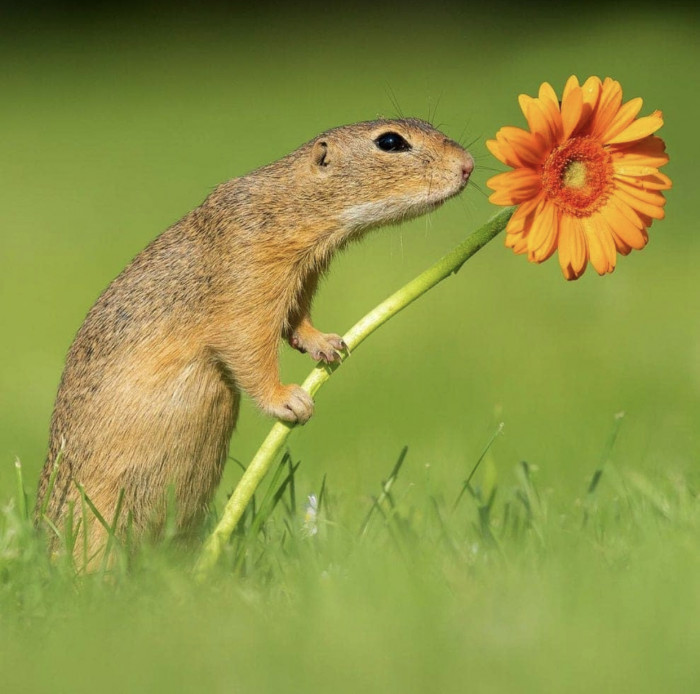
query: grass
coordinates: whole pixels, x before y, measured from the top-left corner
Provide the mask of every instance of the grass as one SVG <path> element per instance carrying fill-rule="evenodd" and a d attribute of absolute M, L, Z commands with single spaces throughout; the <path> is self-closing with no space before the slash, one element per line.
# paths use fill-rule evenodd
<path fill-rule="evenodd" d="M 589 471 L 591 483 L 572 499 L 540 486 L 537 469 L 523 461 L 502 481 L 492 465 L 500 444 L 496 434 L 480 457 L 463 465 L 464 484 L 448 489 L 430 484 L 430 469 L 405 448 L 360 505 L 325 482 L 311 491 L 301 463 L 288 452 L 244 518 L 213 578 L 200 586 L 191 579 L 192 555 L 166 542 L 144 549 L 106 573 L 82 575 L 67 560 L 50 563 L 22 508 L 22 496 L 4 507 L 0 529 L 0 648 L 7 691 L 40 691 L 58 683 L 58 690 L 90 691 L 98 684 L 105 691 L 145 691 L 151 688 L 178 691 L 398 691 L 462 691 L 467 681 L 481 691 L 633 691 L 687 691 L 700 673 L 695 655 L 700 635 L 694 615 L 700 606 L 700 590 L 686 578 L 699 570 L 700 498 L 686 479 L 675 476 L 653 479 L 612 464 L 608 447 L 601 453 L 601 467 Z M 308 513 L 309 495 L 316 496 L 315 513 Z"/>
<path fill-rule="evenodd" d="M 35 22 L 2 38 L 0 86 L 0 298 L 3 320 L 0 360 L 0 668 L 2 691 L 391 692 L 693 691 L 698 680 L 700 585 L 698 489 L 700 482 L 697 256 L 696 173 L 700 152 L 696 121 L 700 98 L 684 78 L 699 57 L 692 11 L 634 5 L 634 10 L 588 5 L 577 12 L 495 7 L 478 11 L 433 3 L 404 14 L 375 7 L 370 23 L 361 16 L 272 12 L 220 18 L 200 13 L 74 23 Z M 495 168 L 482 143 L 503 124 L 522 124 L 515 97 L 547 79 L 560 88 L 570 73 L 612 75 L 622 82 L 626 97 L 644 96 L 644 113 L 663 108 L 672 180 L 666 219 L 651 226 L 649 248 L 622 259 L 614 276 L 563 283 L 555 260 L 536 268 L 493 242 L 462 270 L 377 332 L 318 396 L 315 417 L 289 438 L 290 453 L 260 492 L 211 580 L 198 587 L 191 576 L 195 555 L 169 540 L 93 575 L 84 575 L 67 559 L 50 563 L 28 520 L 47 442 L 49 418 L 66 351 L 79 324 L 100 291 L 153 236 L 201 201 L 216 183 L 275 159 L 327 127 L 384 114 L 430 115 L 451 136 L 470 143 L 477 162 L 473 181 L 482 189 Z M 319 328 L 339 332 L 459 242 L 494 213 L 483 194 L 472 188 L 430 217 L 375 234 L 336 260 L 313 308 Z M 231 448 L 231 456 L 246 465 L 271 424 L 246 401 Z M 303 356 L 282 350 L 284 381 L 300 382 L 311 366 Z M 212 509 L 219 512 L 242 472 L 231 459 Z M 307 504 L 316 495 L 316 533 Z"/>

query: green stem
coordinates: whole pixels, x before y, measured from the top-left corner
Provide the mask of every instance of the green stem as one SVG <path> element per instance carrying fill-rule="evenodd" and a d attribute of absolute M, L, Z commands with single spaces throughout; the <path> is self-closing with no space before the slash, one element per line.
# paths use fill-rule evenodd
<path fill-rule="evenodd" d="M 373 332 L 400 311 L 451 274 L 456 273 L 466 261 L 504 229 L 515 208 L 508 208 L 499 212 L 484 225 L 453 250 L 376 307 L 351 328 L 343 338 L 348 348 L 339 361 L 331 365 L 319 364 L 313 369 L 301 387 L 313 396 L 353 350 Z M 273 427 L 246 470 L 225 507 L 219 523 L 205 543 L 195 568 L 196 579 L 202 580 L 216 564 L 224 547 L 256 490 L 295 425 L 278 420 Z"/>

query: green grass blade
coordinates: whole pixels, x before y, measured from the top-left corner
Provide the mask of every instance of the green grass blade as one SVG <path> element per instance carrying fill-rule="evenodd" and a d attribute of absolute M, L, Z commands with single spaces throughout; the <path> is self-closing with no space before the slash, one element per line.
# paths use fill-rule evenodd
<path fill-rule="evenodd" d="M 496 429 L 485 446 L 467 478 L 464 483 L 453 505 L 452 511 L 454 512 L 459 504 L 464 494 L 467 490 L 471 490 L 471 481 L 482 462 L 495 440 L 502 432 L 505 424 L 501 422 Z"/>
<path fill-rule="evenodd" d="M 124 498 L 124 487 L 120 488 L 111 528 L 104 552 L 100 569 L 102 574 L 106 571 L 110 554 L 114 546 L 114 539 L 115 539 Z"/>
<path fill-rule="evenodd" d="M 17 493 L 18 511 L 21 519 L 26 522 L 29 518 L 27 504 L 27 496 L 24 485 L 22 465 L 20 460 L 16 457 L 15 461 L 15 465 L 17 489 Z"/>
<path fill-rule="evenodd" d="M 621 427 L 626 412 L 620 412 L 615 415 L 613 428 L 601 455 L 601 461 L 598 467 L 595 471 L 592 477 L 587 490 L 587 494 L 591 495 L 596 491 L 606 465 L 609 461 Z"/>
<path fill-rule="evenodd" d="M 46 492 L 42 501 L 40 512 L 40 518 L 44 520 L 50 499 L 52 495 L 58 471 L 63 455 L 63 446 L 62 446 L 55 458 L 50 474 Z"/>
<path fill-rule="evenodd" d="M 373 503 L 368 512 L 360 528 L 359 535 L 361 538 L 366 532 L 373 514 L 377 510 L 381 510 L 380 506 L 386 500 L 403 464 L 408 451 L 408 446 L 404 446 L 387 480 L 382 483 L 382 491 L 380 495 L 374 499 Z"/>

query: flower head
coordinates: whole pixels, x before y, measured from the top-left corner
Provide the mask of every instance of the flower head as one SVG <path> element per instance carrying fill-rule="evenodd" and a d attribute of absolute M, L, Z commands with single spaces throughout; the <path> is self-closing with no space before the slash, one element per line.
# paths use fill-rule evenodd
<path fill-rule="evenodd" d="M 537 99 L 520 94 L 519 101 L 530 130 L 504 126 L 487 145 L 492 154 L 514 170 L 494 176 L 486 184 L 494 190 L 489 200 L 496 204 L 518 206 L 506 228 L 506 245 L 518 253 L 527 253 L 529 261 L 540 263 L 547 259 L 558 249 L 561 268 L 567 280 L 576 279 L 583 273 L 589 260 L 600 275 L 614 271 L 617 252 L 626 255 L 633 249 L 642 249 L 649 238 L 646 231 L 654 219 L 663 219 L 665 200 L 662 191 L 671 188 L 671 180 L 657 170 L 668 161 L 663 140 L 652 134 L 663 125 L 663 114 L 659 111 L 637 119 L 643 100 L 637 97 L 623 104 L 621 84 L 610 78 L 589 77 L 582 86 L 574 75 L 566 83 L 561 101 L 548 83 L 542 83 Z"/>

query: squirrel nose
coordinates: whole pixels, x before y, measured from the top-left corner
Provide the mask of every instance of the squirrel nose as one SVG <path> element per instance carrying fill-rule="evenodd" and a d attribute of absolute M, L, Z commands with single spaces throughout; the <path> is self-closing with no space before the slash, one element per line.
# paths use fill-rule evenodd
<path fill-rule="evenodd" d="M 463 182 L 467 181 L 474 168 L 474 162 L 471 156 L 467 155 L 463 160 L 461 168 L 462 178 Z"/>

